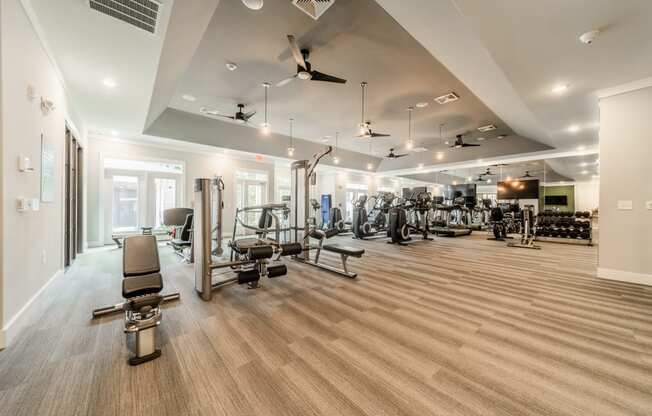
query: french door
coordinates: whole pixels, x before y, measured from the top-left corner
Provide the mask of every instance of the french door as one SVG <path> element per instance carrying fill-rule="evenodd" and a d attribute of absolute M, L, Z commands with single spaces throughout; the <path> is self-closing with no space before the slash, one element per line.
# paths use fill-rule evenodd
<path fill-rule="evenodd" d="M 236 207 L 239 209 L 246 207 L 257 206 L 266 204 L 268 200 L 267 195 L 267 189 L 268 185 L 265 181 L 242 179 L 237 179 L 236 186 Z M 248 212 L 241 217 L 246 224 L 251 225 L 257 225 L 260 214 L 260 212 Z M 240 230 L 239 234 L 244 234 L 244 230 L 241 226 L 239 229 Z"/>

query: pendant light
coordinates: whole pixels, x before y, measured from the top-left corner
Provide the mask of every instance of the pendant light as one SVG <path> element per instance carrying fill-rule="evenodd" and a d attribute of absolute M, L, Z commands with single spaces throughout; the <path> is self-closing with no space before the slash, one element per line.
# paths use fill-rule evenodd
<path fill-rule="evenodd" d="M 368 133 L 366 120 L 365 122 L 365 96 L 366 88 L 368 84 L 367 82 L 361 82 L 361 91 L 362 97 L 361 104 L 362 102 L 361 115 L 361 122 L 359 126 L 359 135 L 363 137 L 367 135 Z"/>
<path fill-rule="evenodd" d="M 373 143 L 370 139 L 369 144 L 369 154 L 372 155 L 373 155 L 372 144 Z M 373 165 L 372 163 L 368 163 L 367 166 L 367 170 L 371 170 L 373 169 Z"/>
<path fill-rule="evenodd" d="M 293 157 L 295 152 L 294 144 L 293 131 L 293 123 L 294 119 L 290 118 L 289 120 L 290 126 L 290 144 L 288 148 L 287 149 L 287 154 L 289 157 Z"/>
<path fill-rule="evenodd" d="M 266 82 L 265 81 L 262 85 L 264 89 L 265 93 L 264 98 L 265 102 L 264 109 L 264 122 L 261 126 L 261 130 L 262 134 L 266 136 L 270 135 L 271 131 L 271 126 L 268 121 L 268 91 L 271 85 L 270 83 Z"/>
<path fill-rule="evenodd" d="M 339 164 L 340 160 L 338 156 L 337 155 L 338 146 L 339 132 L 336 132 L 335 137 L 335 148 L 333 154 L 333 163 L 337 165 Z"/>
<path fill-rule="evenodd" d="M 411 151 L 414 147 L 414 141 L 413 143 L 411 132 L 412 132 L 411 128 L 411 124 L 412 114 L 414 107 L 411 106 L 407 108 L 408 114 L 409 123 L 408 124 L 408 140 L 406 144 L 406 149 Z"/>

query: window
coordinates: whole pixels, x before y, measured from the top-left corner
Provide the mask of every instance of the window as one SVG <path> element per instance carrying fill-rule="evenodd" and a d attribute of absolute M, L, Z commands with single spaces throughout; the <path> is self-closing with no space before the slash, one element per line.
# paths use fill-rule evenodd
<path fill-rule="evenodd" d="M 113 189 L 112 193 L 113 197 L 112 222 L 112 228 L 114 232 L 134 231 L 138 229 L 139 222 L 138 197 L 138 177 L 134 176 L 113 176 Z"/>
<path fill-rule="evenodd" d="M 247 207 L 262 205 L 268 202 L 267 194 L 268 184 L 268 177 L 266 173 L 247 171 L 240 171 L 236 173 L 236 187 L 235 185 L 236 207 L 239 209 Z M 241 218 L 246 224 L 257 225 L 258 219 L 260 212 L 250 212 Z M 240 234 L 245 232 L 243 226 L 238 228 Z"/>
<path fill-rule="evenodd" d="M 346 211 L 345 215 L 348 222 L 352 221 L 353 205 L 354 201 L 357 201 L 362 195 L 367 195 L 368 189 L 366 185 L 350 184 L 346 184 Z"/>
<path fill-rule="evenodd" d="M 176 206 L 176 180 L 168 178 L 154 178 L 155 196 L 155 227 L 158 228 L 164 226 L 163 221 L 163 214 L 165 210 L 177 207 Z"/>

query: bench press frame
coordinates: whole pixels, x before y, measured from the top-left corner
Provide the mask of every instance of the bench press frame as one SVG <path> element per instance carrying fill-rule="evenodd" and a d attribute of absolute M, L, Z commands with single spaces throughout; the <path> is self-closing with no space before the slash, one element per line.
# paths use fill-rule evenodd
<path fill-rule="evenodd" d="M 294 256 L 293 259 L 302 263 L 307 264 L 332 272 L 352 279 L 357 277 L 357 273 L 348 271 L 347 262 L 349 257 L 361 258 L 362 256 L 358 256 L 349 254 L 341 253 L 331 250 L 323 246 L 324 241 L 326 238 L 324 234 L 319 240 L 319 245 L 315 247 L 310 246 L 305 249 L 310 250 L 316 250 L 314 261 L 309 258 Z M 340 254 L 342 265 L 342 269 L 327 264 L 319 263 L 320 254 L 322 250 L 329 252 Z M 323 231 L 317 229 L 317 232 L 321 232 L 323 235 Z"/>

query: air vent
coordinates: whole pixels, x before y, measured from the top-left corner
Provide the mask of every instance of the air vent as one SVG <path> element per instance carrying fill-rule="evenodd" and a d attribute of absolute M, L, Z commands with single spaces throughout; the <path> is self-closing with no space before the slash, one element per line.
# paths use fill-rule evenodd
<path fill-rule="evenodd" d="M 491 131 L 496 130 L 496 126 L 492 124 L 491 124 L 483 126 L 477 128 L 481 132 L 487 132 Z"/>
<path fill-rule="evenodd" d="M 412 152 L 416 153 L 420 153 L 428 151 L 428 149 L 424 147 L 417 147 L 412 149 Z"/>
<path fill-rule="evenodd" d="M 293 0 L 292 3 L 315 20 L 319 19 L 322 14 L 330 7 L 334 4 L 335 0 Z"/>
<path fill-rule="evenodd" d="M 449 103 L 455 101 L 459 99 L 459 97 L 456 93 L 452 92 L 447 94 L 437 97 L 434 99 L 437 103 L 441 105 Z"/>
<path fill-rule="evenodd" d="M 156 33 L 156 27 L 157 27 L 160 3 L 149 0 L 87 0 L 90 8 L 107 15 L 113 17 L 138 28 L 151 33 Z"/>

